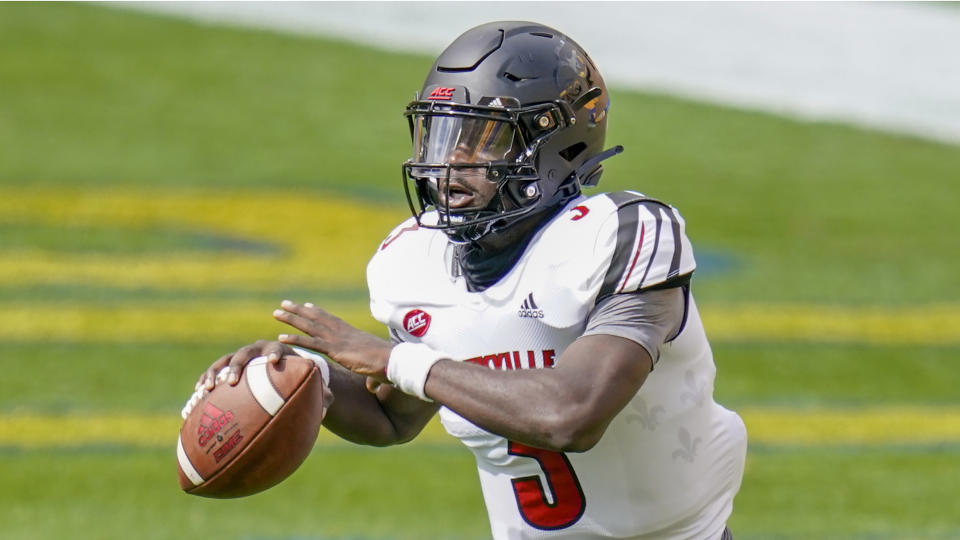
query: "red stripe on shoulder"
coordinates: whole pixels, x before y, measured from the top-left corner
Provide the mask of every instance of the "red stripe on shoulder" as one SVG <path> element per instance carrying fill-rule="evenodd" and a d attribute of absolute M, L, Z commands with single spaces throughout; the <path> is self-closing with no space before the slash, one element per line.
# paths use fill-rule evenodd
<path fill-rule="evenodd" d="M 631 276 L 640 254 L 643 248 L 645 229 L 645 223 L 641 223 L 641 230 L 636 252 L 629 269 L 624 278 L 622 283 L 617 292 L 619 293 L 623 291 L 627 284 Z"/>
<path fill-rule="evenodd" d="M 400 229 L 397 233 L 390 237 L 385 240 L 382 244 L 380 248 L 381 251 L 385 249 L 402 235 L 406 232 L 410 232 L 415 231 L 419 229 L 419 225 L 415 223 L 413 225 Z"/>

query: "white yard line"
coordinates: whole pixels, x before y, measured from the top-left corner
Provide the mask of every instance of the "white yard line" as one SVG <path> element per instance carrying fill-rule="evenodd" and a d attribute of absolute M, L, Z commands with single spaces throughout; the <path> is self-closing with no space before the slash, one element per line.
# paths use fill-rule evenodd
<path fill-rule="evenodd" d="M 340 38 L 390 50 L 435 54 L 465 29 L 489 20 L 514 19 L 541 21 L 571 35 L 590 52 L 612 86 L 655 91 L 808 119 L 844 122 L 960 144 L 960 8 L 923 4 L 879 3 L 683 3 L 582 2 L 324 2 L 320 3 L 256 2 L 142 2 L 123 6 L 184 16 L 197 20 Z"/>

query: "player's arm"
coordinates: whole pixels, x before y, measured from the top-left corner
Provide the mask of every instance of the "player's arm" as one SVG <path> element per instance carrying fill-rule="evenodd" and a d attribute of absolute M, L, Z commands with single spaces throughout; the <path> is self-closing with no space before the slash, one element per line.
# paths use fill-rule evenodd
<path fill-rule="evenodd" d="M 637 343 L 620 337 L 605 335 L 593 335 L 579 338 L 559 357 L 556 368 L 507 372 L 449 360 L 437 362 L 431 370 L 425 388 L 426 394 L 486 430 L 528 445 L 555 451 L 587 451 L 598 442 L 612 419 L 629 401 L 644 382 L 651 369 L 652 361 L 646 350 Z"/>
<path fill-rule="evenodd" d="M 383 385 L 373 379 L 362 376 L 331 363 L 331 390 L 335 398 L 323 421 L 325 427 L 345 439 L 360 444 L 383 446 L 405 443 L 417 436 L 437 411 L 438 404 L 426 402 L 404 393 L 389 385 Z"/>
<path fill-rule="evenodd" d="M 644 382 L 653 365 L 653 359 L 668 334 L 679 326 L 683 308 L 683 291 L 678 288 L 632 295 L 619 295 L 603 303 L 599 314 L 592 318 L 586 334 L 567 347 L 554 369 L 526 370 L 505 372 L 443 358 L 443 354 L 403 343 L 395 352 L 388 342 L 375 344 L 363 336 L 370 336 L 317 308 L 286 304 L 274 316 L 309 335 L 281 335 L 282 341 L 323 351 L 336 361 L 356 372 L 384 381 L 389 362 L 392 380 L 405 390 L 445 405 L 484 429 L 522 443 L 551 450 L 584 451 L 596 444 L 613 418 L 629 401 Z M 413 375 L 395 374 L 397 364 L 409 363 Z M 418 388 L 404 381 L 423 377 Z M 639 326 L 641 335 L 630 328 Z"/>
<path fill-rule="evenodd" d="M 380 385 L 364 377 L 329 362 L 329 390 L 333 395 L 324 402 L 332 402 L 326 413 L 323 423 L 329 430 L 350 441 L 362 444 L 382 446 L 407 442 L 418 434 L 437 410 L 437 405 L 423 401 L 399 391 L 388 385 Z M 273 362 L 277 362 L 281 356 L 298 354 L 287 345 L 277 342 L 259 341 L 219 358 L 205 371 L 196 385 L 210 391 L 218 384 L 237 384 L 242 371 L 249 361 L 263 355 Z M 365 344 L 372 349 L 376 349 L 377 341 L 389 350 L 390 344 L 366 333 Z M 217 375 L 226 367 L 222 375 Z"/>
<path fill-rule="evenodd" d="M 553 369 L 506 372 L 452 362 L 438 362 L 430 372 L 426 385 L 426 392 L 484 428 L 520 442 L 552 450 L 569 451 L 584 451 L 593 447 L 600 439 L 611 421 L 634 396 L 645 381 L 659 355 L 661 345 L 679 332 L 683 322 L 685 290 L 675 287 L 670 289 L 613 295 L 601 301 L 589 316 L 585 333 L 565 350 Z M 495 408 L 483 407 L 490 399 L 499 405 Z M 447 403 L 448 399 L 458 400 L 456 404 Z"/>

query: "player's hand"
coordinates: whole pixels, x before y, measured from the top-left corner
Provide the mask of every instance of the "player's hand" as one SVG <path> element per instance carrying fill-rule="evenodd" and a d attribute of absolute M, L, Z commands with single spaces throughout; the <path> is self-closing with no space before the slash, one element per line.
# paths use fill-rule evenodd
<path fill-rule="evenodd" d="M 306 336 L 294 334 L 281 334 L 278 340 L 284 344 L 302 347 L 321 352 L 339 364 L 359 374 L 367 376 L 381 382 L 386 382 L 386 368 L 393 346 L 390 342 L 358 329 L 310 303 L 300 305 L 285 299 L 273 314 L 275 318 L 307 334 Z"/>
<path fill-rule="evenodd" d="M 181 412 L 181 417 L 186 418 L 197 403 L 218 384 L 226 383 L 232 385 L 236 385 L 244 368 L 250 360 L 262 356 L 266 356 L 269 362 L 276 363 L 285 354 L 295 354 L 291 348 L 278 342 L 261 341 L 243 347 L 235 352 L 223 356 L 214 361 L 200 377 L 195 386 L 195 391 L 188 399 Z M 329 402 L 326 398 L 325 403 Z"/>
<path fill-rule="evenodd" d="M 232 353 L 224 355 L 212 363 L 208 369 L 203 373 L 198 381 L 196 388 L 211 391 L 217 384 L 225 382 L 231 385 L 236 385 L 240 378 L 242 371 L 248 362 L 258 357 L 264 356 L 272 363 L 277 363 L 282 356 L 296 354 L 291 348 L 279 342 L 261 340 L 243 347 Z"/>

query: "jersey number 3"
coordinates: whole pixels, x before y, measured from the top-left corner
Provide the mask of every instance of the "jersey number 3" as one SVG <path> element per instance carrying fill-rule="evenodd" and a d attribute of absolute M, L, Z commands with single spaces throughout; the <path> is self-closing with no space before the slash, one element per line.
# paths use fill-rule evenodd
<path fill-rule="evenodd" d="M 543 477 L 548 485 L 544 486 L 539 475 L 517 478 L 512 480 L 514 492 L 521 515 L 529 525 L 542 530 L 553 530 L 566 528 L 577 522 L 585 511 L 586 501 L 578 479 L 572 466 L 565 454 L 531 447 L 509 440 L 508 447 L 508 454 L 536 459 L 544 473 Z M 548 500 L 547 489 L 550 495 Z"/>

